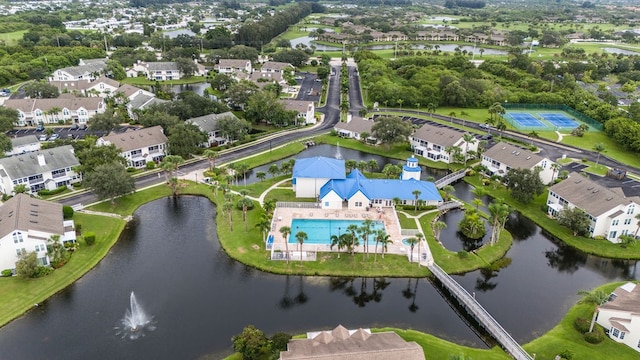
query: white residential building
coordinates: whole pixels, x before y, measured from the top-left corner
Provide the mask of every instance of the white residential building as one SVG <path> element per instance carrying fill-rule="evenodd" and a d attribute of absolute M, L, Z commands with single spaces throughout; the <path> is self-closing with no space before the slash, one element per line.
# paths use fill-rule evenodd
<path fill-rule="evenodd" d="M 49 84 L 55 86 L 62 93 L 66 92 L 77 93 L 87 97 L 96 96 L 105 98 L 114 93 L 114 92 L 119 86 L 119 82 L 104 76 L 101 77 L 92 81 L 88 79 L 76 80 L 49 81 Z"/>
<path fill-rule="evenodd" d="M 268 61 L 261 66 L 260 72 L 267 73 L 278 73 L 282 74 L 287 73 L 291 74 L 295 70 L 294 66 L 289 63 Z"/>
<path fill-rule="evenodd" d="M 218 64 L 214 65 L 214 69 L 220 73 L 229 75 L 233 74 L 237 72 L 242 72 L 250 74 L 254 71 L 250 60 L 240 59 L 220 59 Z"/>
<path fill-rule="evenodd" d="M 55 70 L 49 80 L 52 81 L 60 81 L 87 80 L 91 81 L 99 77 L 106 70 L 106 59 L 101 59 L 83 60 L 81 59 L 78 66 L 64 68 Z"/>
<path fill-rule="evenodd" d="M 218 146 L 226 144 L 230 140 L 221 134 L 218 125 L 218 120 L 229 117 L 236 119 L 238 119 L 231 111 L 218 114 L 210 114 L 194 118 L 188 119 L 184 122 L 196 125 L 203 133 L 206 133 L 208 138 L 207 143 L 203 144 L 204 147 Z"/>
<path fill-rule="evenodd" d="M 106 106 L 103 99 L 98 97 L 93 98 L 83 97 L 76 97 L 71 94 L 61 94 L 60 97 L 53 99 L 9 99 L 4 102 L 4 106 L 10 108 L 17 110 L 19 114 L 17 124 L 19 126 L 34 126 L 41 123 L 46 124 L 57 124 L 61 121 L 82 124 L 87 123 L 94 115 L 105 112 Z"/>
<path fill-rule="evenodd" d="M 635 217 L 640 208 L 640 196 L 626 197 L 620 188 L 609 189 L 573 171 L 568 178 L 550 187 L 547 199 L 548 215 L 555 216 L 565 207 L 572 208 L 576 207 L 584 211 L 588 214 L 591 221 L 589 228 L 589 237 L 602 236 L 611 242 L 618 243 L 620 235 L 634 235 L 638 227 Z"/>
<path fill-rule="evenodd" d="M 27 136 L 19 137 L 15 138 L 11 138 L 12 145 L 12 149 L 5 154 L 8 156 L 36 151 L 41 149 L 41 143 L 35 135 L 29 135 Z"/>
<path fill-rule="evenodd" d="M 75 172 L 74 168 L 80 164 L 74 153 L 73 149 L 71 145 L 64 146 L 22 154 L 0 159 L 0 192 L 7 194 L 12 194 L 15 186 L 22 184 L 26 185 L 29 192 L 34 193 L 42 189 L 53 190 L 61 186 L 66 186 L 82 181 L 81 174 Z"/>
<path fill-rule="evenodd" d="M 458 148 L 460 152 L 463 156 L 468 156 L 467 151 L 472 151 L 477 152 L 478 142 L 475 138 L 467 144 L 463 136 L 467 133 L 442 126 L 438 126 L 429 124 L 425 124 L 414 133 L 410 138 L 411 145 L 415 154 L 424 157 L 433 161 L 438 161 L 448 163 L 454 162 L 453 155 L 446 152 L 448 148 Z"/>
<path fill-rule="evenodd" d="M 306 124 L 316 124 L 314 101 L 311 101 L 284 99 L 279 100 L 284 106 L 286 110 L 295 111 L 297 114 L 297 121 L 300 120 Z"/>
<path fill-rule="evenodd" d="M 167 100 L 158 99 L 154 93 L 138 88 L 128 84 L 124 84 L 115 90 L 113 94 L 122 94 L 127 100 L 126 106 L 129 116 L 134 119 L 137 117 L 136 110 L 142 110 L 154 104 L 163 103 Z"/>
<path fill-rule="evenodd" d="M 145 167 L 148 162 L 154 162 L 159 163 L 165 157 L 167 149 L 167 138 L 164 134 L 161 125 L 152 127 L 139 129 L 130 129 L 121 133 L 115 133 L 113 132 L 106 136 L 99 138 L 96 143 L 97 146 L 104 146 L 112 144 L 121 151 L 121 156 L 127 160 L 127 167 L 141 168 Z"/>
<path fill-rule="evenodd" d="M 61 204 L 33 198 L 26 194 L 18 194 L 0 206 L 0 270 L 10 269 L 15 272 L 15 264 L 18 260 L 18 255 L 24 252 L 28 253 L 35 252 L 40 265 L 46 266 L 50 264 L 50 260 L 47 254 L 47 240 L 54 235 L 59 235 L 61 243 L 76 242 L 75 229 L 73 220 L 64 220 Z"/>
<path fill-rule="evenodd" d="M 623 343 L 636 351 L 640 352 L 640 285 L 629 282 L 615 289 L 610 296 L 608 301 L 596 308 L 596 322 L 605 328 L 608 332 L 608 337 L 619 343 Z"/>
<path fill-rule="evenodd" d="M 535 154 L 530 151 L 505 142 L 499 142 L 486 151 L 482 154 L 482 165 L 486 167 L 490 174 L 502 177 L 511 169 L 525 169 L 534 170 L 536 167 L 540 169 L 539 175 L 543 184 L 550 184 L 555 178 L 557 173 L 552 166 L 554 162 L 547 158 Z"/>
<path fill-rule="evenodd" d="M 136 77 L 142 74 L 148 79 L 157 81 L 174 80 L 180 80 L 184 75 L 179 69 L 177 62 L 147 62 L 139 61 L 132 66 L 133 67 L 126 70 L 127 77 Z M 194 75 L 198 76 L 202 76 L 206 75 L 206 70 L 204 66 L 195 62 L 197 69 Z"/>
<path fill-rule="evenodd" d="M 372 135 L 372 128 L 375 122 L 371 120 L 349 114 L 348 113 L 346 122 L 339 122 L 333 127 L 338 133 L 339 136 L 346 138 L 351 138 L 359 140 L 363 140 L 360 134 L 368 134 L 368 140 L 373 140 Z"/>

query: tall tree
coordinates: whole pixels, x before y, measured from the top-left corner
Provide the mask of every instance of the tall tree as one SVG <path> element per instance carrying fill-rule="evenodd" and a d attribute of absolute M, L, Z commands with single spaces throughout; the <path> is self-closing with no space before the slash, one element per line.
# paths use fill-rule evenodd
<path fill-rule="evenodd" d="M 416 213 L 417 214 L 418 201 L 420 194 L 421 196 L 421 191 L 416 189 L 417 190 L 412 191 L 412 195 L 413 194 L 415 198 L 414 203 L 414 210 Z"/>
<path fill-rule="evenodd" d="M 410 256 L 410 262 L 413 262 L 413 251 L 415 246 L 418 242 L 418 239 L 415 237 L 411 237 L 405 240 L 409 244 L 411 253 Z"/>
<path fill-rule="evenodd" d="M 100 165 L 116 163 L 124 166 L 128 165 L 126 159 L 119 155 L 122 153 L 112 144 L 100 146 L 96 146 L 92 143 L 76 152 L 80 163 L 79 171 L 85 175 L 94 171 Z"/>
<path fill-rule="evenodd" d="M 96 167 L 93 171 L 86 174 L 83 179 L 83 184 L 97 195 L 99 199 L 110 199 L 113 205 L 116 197 L 128 194 L 135 191 L 135 181 L 132 176 L 128 173 L 123 165 L 116 163 L 108 163 Z"/>
<path fill-rule="evenodd" d="M 494 245 L 497 241 L 499 239 L 500 233 L 504 228 L 510 212 L 509 206 L 501 201 L 496 199 L 488 206 L 492 228 L 490 239 L 490 244 Z"/>
<path fill-rule="evenodd" d="M 534 196 L 541 195 L 544 190 L 544 185 L 539 175 L 540 168 L 535 168 L 534 170 L 528 169 L 521 169 L 513 168 L 508 171 L 503 180 L 510 191 L 511 196 L 518 201 L 524 204 L 527 204 L 531 202 Z"/>
<path fill-rule="evenodd" d="M 215 169 L 215 159 L 219 157 L 219 152 L 211 149 L 206 149 L 203 153 L 204 156 L 208 159 L 209 163 L 209 170 L 212 171 Z"/>
<path fill-rule="evenodd" d="M 170 129 L 170 133 L 168 137 L 168 142 L 169 150 L 172 155 L 177 155 L 183 158 L 188 158 L 199 151 L 199 146 L 207 141 L 207 135 L 201 131 L 199 127 L 193 124 L 187 123 L 179 123 Z"/>
<path fill-rule="evenodd" d="M 12 129 L 16 124 L 19 118 L 19 114 L 18 111 L 7 107 L 0 107 L 0 132 L 4 133 Z"/>
<path fill-rule="evenodd" d="M 447 227 L 447 225 L 445 222 L 441 221 L 437 221 L 432 225 L 434 233 L 434 237 L 439 241 L 439 236 L 440 238 L 441 231 Z"/>
<path fill-rule="evenodd" d="M 184 159 L 178 155 L 168 155 L 163 159 L 161 164 L 161 168 L 168 172 L 169 176 L 169 182 L 172 188 L 173 197 L 177 195 L 177 186 L 178 182 L 177 177 L 177 172 L 179 168 L 180 164 L 184 163 Z"/>
<path fill-rule="evenodd" d="M 89 129 L 93 131 L 110 131 L 118 127 L 123 121 L 122 115 L 115 113 L 113 109 L 108 109 L 103 113 L 94 115 L 89 124 Z"/>
<path fill-rule="evenodd" d="M 282 235 L 285 243 L 286 254 L 285 259 L 286 257 L 286 263 L 288 266 L 289 262 L 289 257 L 288 242 L 288 238 L 291 233 L 291 228 L 288 226 L 283 226 L 281 227 L 280 227 L 279 231 Z"/>
<path fill-rule="evenodd" d="M 464 165 L 466 169 L 467 160 L 469 155 L 469 145 L 475 143 L 476 141 L 475 137 L 471 134 L 470 133 L 467 133 L 463 134 L 463 139 L 465 143 Z"/>
<path fill-rule="evenodd" d="M 573 236 L 583 235 L 588 233 L 591 221 L 588 214 L 582 210 L 576 207 L 570 208 L 566 206 L 561 210 L 559 211 L 556 217 L 559 224 L 568 228 L 573 232 Z"/>
<path fill-rule="evenodd" d="M 412 130 L 411 123 L 402 120 L 401 118 L 393 116 L 384 116 L 376 119 L 374 124 L 372 127 L 372 133 L 374 137 L 389 148 L 390 145 L 395 143 L 407 141 L 407 137 L 411 134 Z"/>
<path fill-rule="evenodd" d="M 304 241 L 308 240 L 308 236 L 306 232 L 302 231 L 298 231 L 295 236 L 297 241 L 299 245 L 300 261 L 301 264 L 302 262 L 302 248 Z"/>
<path fill-rule="evenodd" d="M 597 157 L 595 165 L 597 168 L 599 161 L 599 160 L 601 153 L 605 151 L 606 147 L 601 143 L 596 143 L 595 145 L 594 143 L 593 150 L 597 153 Z"/>

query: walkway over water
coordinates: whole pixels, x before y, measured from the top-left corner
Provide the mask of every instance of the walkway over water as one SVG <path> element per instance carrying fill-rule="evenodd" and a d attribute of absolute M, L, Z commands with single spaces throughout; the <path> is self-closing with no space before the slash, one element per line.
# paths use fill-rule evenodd
<path fill-rule="evenodd" d="M 459 302 L 463 306 L 467 312 L 475 318 L 507 352 L 517 360 L 531 360 L 533 359 L 511 336 L 476 300 L 473 296 L 469 294 L 466 290 L 436 264 L 432 262 L 427 265 L 428 268 L 441 283 Z"/>
<path fill-rule="evenodd" d="M 456 172 L 447 175 L 439 179 L 434 182 L 435 186 L 439 189 L 456 181 L 460 179 L 465 178 L 464 177 L 466 173 L 466 169 L 463 169 Z"/>

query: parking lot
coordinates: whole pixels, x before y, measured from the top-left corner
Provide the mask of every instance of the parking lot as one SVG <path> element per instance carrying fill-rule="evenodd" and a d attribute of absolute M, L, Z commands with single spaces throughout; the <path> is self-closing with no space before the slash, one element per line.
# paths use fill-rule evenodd
<path fill-rule="evenodd" d="M 46 127 L 42 130 L 38 130 L 34 127 L 30 127 L 18 128 L 11 130 L 6 133 L 9 137 L 13 138 L 34 135 L 41 141 L 52 141 L 58 139 L 82 139 L 88 135 L 100 137 L 106 135 L 108 131 L 93 131 L 86 128 L 77 127 L 77 128 L 59 126 L 57 127 Z M 131 126 L 123 126 L 114 130 L 117 132 L 122 132 L 129 128 L 134 129 L 137 127 Z M 47 134 L 47 129 L 52 129 L 53 133 L 50 135 Z"/>

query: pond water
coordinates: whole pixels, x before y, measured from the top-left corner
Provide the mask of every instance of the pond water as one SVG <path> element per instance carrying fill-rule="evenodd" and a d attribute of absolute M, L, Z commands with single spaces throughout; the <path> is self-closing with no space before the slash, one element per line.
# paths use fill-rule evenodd
<path fill-rule="evenodd" d="M 2 359 L 39 359 L 46 353 L 46 359 L 177 359 L 192 359 L 208 354 L 217 359 L 231 352 L 230 338 L 251 323 L 270 335 L 279 331 L 293 333 L 332 328 L 341 323 L 349 328 L 388 326 L 417 329 L 462 344 L 484 348 L 483 342 L 457 314 L 427 279 L 377 279 L 283 276 L 262 273 L 230 259 L 219 245 L 216 234 L 215 207 L 207 199 L 194 197 L 168 198 L 153 201 L 140 207 L 119 241 L 99 265 L 75 284 L 15 321 L 0 329 L 0 345 Z M 577 292 L 608 282 L 626 279 L 638 279 L 635 262 L 610 260 L 584 254 L 557 243 L 532 222 L 514 212 L 506 225 L 515 240 L 500 271 L 479 270 L 455 277 L 519 342 L 527 342 L 552 328 L 578 299 Z M 135 291 L 137 299 L 147 313 L 155 317 L 157 329 L 136 341 L 122 340 L 113 328 L 123 316 L 128 305 L 130 291 Z M 460 183 L 455 186 L 457 197 L 470 198 L 470 185 Z M 455 228 L 455 223 L 448 223 L 449 228 Z M 243 230 L 237 229 L 238 236 L 242 236 Z"/>
<path fill-rule="evenodd" d="M 616 48 L 606 47 L 602 47 L 604 48 L 601 48 L 604 52 L 616 54 L 631 55 L 640 55 L 640 52 L 636 51 L 629 50 Z"/>
<path fill-rule="evenodd" d="M 205 82 L 200 82 L 202 83 L 197 83 L 177 85 L 173 85 L 171 86 L 171 90 L 176 94 L 178 94 L 185 91 L 191 91 L 201 96 L 205 95 L 205 91 L 209 86 L 210 88 L 210 84 Z"/>
<path fill-rule="evenodd" d="M 304 36 L 290 40 L 292 46 L 294 49 L 297 44 L 302 43 L 309 47 L 313 44 L 316 46 L 316 50 L 321 51 L 332 51 L 341 50 L 342 46 L 335 45 L 337 46 L 318 44 L 313 42 L 313 39 L 308 36 Z M 440 50 L 444 52 L 454 52 L 457 47 L 468 52 L 472 52 L 478 55 L 480 54 L 479 50 L 479 46 L 476 47 L 468 45 L 447 44 L 433 43 L 431 45 L 431 51 L 433 51 L 435 45 L 438 45 Z M 395 48 L 395 44 L 385 44 L 383 45 L 364 45 L 363 48 L 370 50 L 386 50 Z M 483 48 L 483 55 L 506 55 L 507 51 L 500 50 L 489 48 Z M 413 44 L 413 50 L 425 50 L 425 45 L 423 44 Z"/>

